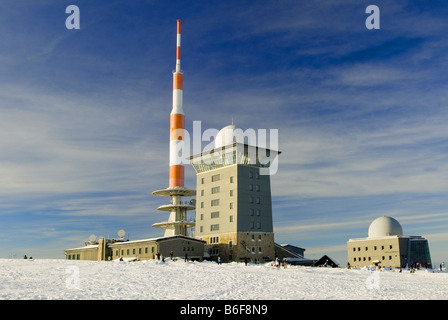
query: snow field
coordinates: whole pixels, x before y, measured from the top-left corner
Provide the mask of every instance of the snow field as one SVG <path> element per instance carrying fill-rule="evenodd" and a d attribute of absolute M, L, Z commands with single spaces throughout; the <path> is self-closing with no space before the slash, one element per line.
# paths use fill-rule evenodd
<path fill-rule="evenodd" d="M 10 259 L 0 259 L 0 300 L 188 300 L 387 300 L 444 300 L 448 298 L 448 272 L 420 270 L 415 273 L 394 271 L 372 272 L 364 269 L 320 268 L 289 266 L 285 269 L 273 267 L 267 264 L 245 266 L 244 263 L 217 264 L 213 262 L 184 262 L 183 260 L 162 262 L 158 261 L 118 262 L 75 261 L 52 259 L 32 260 Z"/>

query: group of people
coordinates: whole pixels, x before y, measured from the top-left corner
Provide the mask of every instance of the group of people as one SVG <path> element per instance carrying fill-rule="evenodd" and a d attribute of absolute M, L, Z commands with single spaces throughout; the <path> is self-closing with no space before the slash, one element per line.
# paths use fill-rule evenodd
<path fill-rule="evenodd" d="M 408 268 L 411 273 L 415 273 L 415 270 L 419 270 L 422 266 L 421 262 L 417 262 L 413 263 L 410 263 L 412 264 L 405 266 L 407 270 Z M 370 272 L 371 271 L 381 271 L 382 267 L 377 263 L 373 263 L 373 261 L 369 267 Z M 441 271 L 445 269 L 445 265 L 443 261 L 439 266 L 439 270 Z M 423 265 L 426 270 L 427 269 L 432 267 L 426 262 Z M 351 266 L 349 262 L 348 262 L 346 268 L 351 270 Z M 402 268 L 400 267 L 398 272 L 402 272 Z"/>
<path fill-rule="evenodd" d="M 287 264 L 287 262 L 286 257 L 281 260 L 277 257 L 276 257 L 275 261 L 275 265 L 271 264 L 271 266 L 275 266 L 275 267 L 279 268 L 281 267 L 286 268 Z"/>
<path fill-rule="evenodd" d="M 161 262 L 165 262 L 165 259 L 163 255 L 160 255 L 160 253 L 157 253 L 157 259 L 163 261 Z M 174 259 L 174 253 L 172 249 L 170 252 L 170 260 L 172 261 L 176 261 L 175 257 Z M 187 262 L 188 260 L 188 255 L 186 252 L 184 256 L 184 261 Z"/>

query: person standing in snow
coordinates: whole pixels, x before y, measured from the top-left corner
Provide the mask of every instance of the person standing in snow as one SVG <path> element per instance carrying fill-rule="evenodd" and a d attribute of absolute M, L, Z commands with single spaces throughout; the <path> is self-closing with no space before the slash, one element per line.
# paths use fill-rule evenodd
<path fill-rule="evenodd" d="M 173 258 L 173 254 L 174 254 L 172 250 L 170 251 L 170 255 L 171 261 Z"/>
<path fill-rule="evenodd" d="M 219 266 L 221 263 L 221 259 L 219 256 L 217 261 L 218 263 Z"/>
<path fill-rule="evenodd" d="M 186 263 L 188 260 L 188 255 L 186 252 L 184 258 Z"/>

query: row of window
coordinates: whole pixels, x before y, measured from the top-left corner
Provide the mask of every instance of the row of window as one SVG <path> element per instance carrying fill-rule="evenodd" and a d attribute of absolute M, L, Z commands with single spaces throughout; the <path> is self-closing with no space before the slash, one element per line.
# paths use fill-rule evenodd
<path fill-rule="evenodd" d="M 115 256 L 123 256 L 125 255 L 125 250 L 123 249 L 121 249 L 121 255 L 120 254 L 120 250 L 116 249 L 115 252 Z M 137 253 L 136 248 L 133 248 L 132 251 L 132 255 L 136 255 Z M 147 254 L 148 254 L 149 250 L 148 249 L 150 248 L 146 247 L 144 249 L 144 253 Z M 126 249 L 126 255 L 130 255 L 131 249 Z M 138 253 L 139 255 L 142 254 L 142 248 L 138 248 Z M 151 253 L 153 253 L 155 252 L 155 248 L 153 247 L 151 247 Z"/>
<path fill-rule="evenodd" d="M 219 254 L 219 248 L 212 248 L 208 250 L 210 256 L 218 256 Z M 262 254 L 262 247 L 251 247 L 251 254 L 257 254 L 255 253 Z M 229 260 L 232 260 L 232 255 L 230 255 L 229 258 Z"/>
<path fill-rule="evenodd" d="M 257 172 L 255 172 L 255 175 L 253 171 L 249 171 L 249 178 L 252 179 L 252 178 L 259 179 L 259 173 Z"/>
<path fill-rule="evenodd" d="M 250 196 L 249 199 L 249 203 L 252 204 L 261 204 L 261 200 L 260 197 L 256 197 Z M 211 207 L 215 207 L 220 205 L 220 199 L 212 199 L 210 203 Z M 229 208 L 232 209 L 234 208 L 234 203 L 232 202 L 229 203 Z M 200 208 L 204 208 L 204 202 L 201 202 L 200 207 Z"/>
<path fill-rule="evenodd" d="M 249 171 L 248 175 L 250 179 L 256 178 L 254 179 L 259 179 L 259 177 L 260 177 L 258 172 Z M 211 176 L 211 182 L 213 182 L 220 181 L 221 179 L 220 174 L 216 174 Z M 232 175 L 230 178 L 230 183 L 232 183 L 234 182 L 234 178 Z M 201 178 L 201 184 L 204 184 L 205 182 L 205 178 Z"/>
<path fill-rule="evenodd" d="M 359 258 L 354 257 L 353 260 L 354 262 L 359 261 L 372 261 L 372 258 L 370 257 L 357 257 Z M 383 255 L 381 260 L 385 261 L 386 259 L 385 255 L 384 257 Z M 388 256 L 388 260 L 392 260 L 392 256 Z"/>
<path fill-rule="evenodd" d="M 139 255 L 140 255 L 144 252 L 146 254 L 150 253 L 149 252 L 148 247 L 145 247 L 143 252 L 142 248 L 138 248 L 138 251 L 136 248 L 128 249 L 127 248 L 125 252 L 125 249 L 118 250 L 117 248 L 115 251 L 115 256 L 118 257 L 124 256 L 127 255 L 133 255 L 134 256 L 138 254 Z M 194 251 L 194 247 L 192 246 L 186 246 L 182 248 L 184 252 Z M 151 252 L 154 256 L 155 252 L 155 247 L 151 247 Z"/>
<path fill-rule="evenodd" d="M 138 248 L 138 250 L 135 248 L 131 248 L 133 249 L 120 249 L 122 250 L 116 249 L 115 252 L 115 257 L 118 257 L 128 255 L 136 255 L 138 251 L 138 254 L 140 255 L 143 253 L 142 248 Z M 73 254 L 67 255 L 67 259 L 70 260 L 80 260 L 80 255 L 79 253 L 77 254 Z M 183 251 L 185 252 L 190 251 L 194 251 L 194 247 L 183 247 Z M 147 254 L 149 253 L 148 247 L 144 247 L 144 253 Z M 151 246 L 151 253 L 154 254 L 155 252 L 155 248 Z M 111 254 L 111 259 L 114 252 L 112 249 Z"/>
<path fill-rule="evenodd" d="M 254 216 L 256 213 L 256 216 L 261 216 L 261 210 L 259 209 L 250 209 L 249 212 L 250 216 Z M 210 217 L 211 219 L 215 219 L 220 217 L 220 211 L 215 211 L 210 213 Z M 200 216 L 199 218 L 201 221 L 204 220 L 204 214 L 200 214 Z M 233 215 L 230 215 L 229 218 L 229 222 L 233 222 Z"/>
<path fill-rule="evenodd" d="M 249 171 L 248 175 L 250 179 L 254 179 L 252 178 L 259 179 L 260 177 L 260 176 L 258 172 Z M 221 179 L 220 174 L 216 174 L 211 176 L 211 182 L 213 182 L 220 181 Z M 230 178 L 230 183 L 232 183 L 234 182 L 234 178 L 232 175 Z M 205 178 L 201 178 L 201 184 L 204 184 L 205 182 Z"/>
<path fill-rule="evenodd" d="M 219 236 L 209 237 L 209 244 L 214 244 L 219 243 L 220 239 L 220 237 Z M 257 240 L 258 241 L 262 241 L 262 235 L 260 234 L 257 235 L 253 234 L 251 236 L 251 241 L 254 242 Z M 228 247 L 231 248 L 233 247 L 233 242 L 231 239 L 228 243 Z"/>
<path fill-rule="evenodd" d="M 210 244 L 219 243 L 219 236 L 215 236 L 217 237 L 211 237 L 209 238 L 209 242 Z"/>
<path fill-rule="evenodd" d="M 261 200 L 260 197 L 257 197 L 249 196 L 249 203 L 252 204 L 261 204 Z M 210 204 L 212 207 L 221 205 L 220 204 L 220 199 L 213 199 Z M 204 208 L 204 202 L 201 202 L 201 208 Z M 231 202 L 230 205 L 231 208 L 233 208 L 233 202 Z"/>
<path fill-rule="evenodd" d="M 253 191 L 260 192 L 261 188 L 259 184 L 257 184 L 254 186 L 253 184 L 249 184 L 248 190 L 251 191 Z M 211 188 L 211 194 L 215 194 L 220 193 L 220 186 L 216 186 Z M 232 198 L 234 194 L 234 190 L 232 188 L 229 192 L 229 193 Z M 203 188 L 200 192 L 200 195 L 203 196 L 205 195 L 205 191 Z"/>
<path fill-rule="evenodd" d="M 353 252 L 357 251 L 361 251 L 362 248 L 360 247 L 356 247 L 358 248 L 353 247 Z M 378 250 L 378 246 L 373 246 L 373 250 L 375 251 Z M 381 247 L 381 250 L 384 250 L 385 248 L 385 247 L 383 244 Z M 368 251 L 369 249 L 369 248 L 367 245 L 365 248 L 365 251 Z M 389 245 L 389 249 L 391 249 L 394 247 L 391 245 Z"/>
<path fill-rule="evenodd" d="M 249 223 L 249 228 L 252 230 L 257 229 L 261 229 L 261 222 L 253 222 L 253 221 Z M 219 224 L 213 224 L 211 225 L 210 226 L 210 231 L 219 231 L 220 229 L 220 228 Z M 199 232 L 202 233 L 204 232 L 204 226 L 199 226 Z M 233 222 L 233 216 L 230 216 L 230 222 Z"/>

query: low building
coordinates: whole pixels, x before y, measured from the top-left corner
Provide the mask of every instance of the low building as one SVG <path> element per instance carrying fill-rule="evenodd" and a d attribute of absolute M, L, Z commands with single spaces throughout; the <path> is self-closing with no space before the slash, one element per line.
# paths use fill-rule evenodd
<path fill-rule="evenodd" d="M 304 255 L 305 249 L 303 248 L 288 244 L 280 244 L 274 243 L 275 249 L 275 256 L 281 260 L 285 258 L 287 258 L 304 259 Z"/>
<path fill-rule="evenodd" d="M 205 241 L 180 235 L 164 237 L 131 241 L 120 239 L 109 239 L 101 238 L 97 241 L 87 241 L 85 246 L 71 249 L 65 249 L 66 259 L 71 260 L 92 260 L 96 261 L 109 260 L 114 260 L 122 258 L 128 260 L 142 260 L 157 259 L 162 257 L 170 257 L 172 251 L 173 257 L 179 257 L 184 258 L 186 254 L 189 260 L 203 260 Z"/>
<path fill-rule="evenodd" d="M 318 260 L 314 262 L 314 266 L 317 267 L 330 267 L 335 268 L 339 267 L 339 263 L 330 257 L 326 255 L 324 255 Z"/>
<path fill-rule="evenodd" d="M 386 216 L 375 219 L 370 225 L 368 231 L 368 238 L 349 239 L 347 243 L 348 263 L 353 267 L 362 267 L 369 266 L 373 264 L 379 264 L 383 267 L 403 268 L 418 264 L 425 266 L 431 267 L 431 260 L 428 242 L 426 239 L 420 236 L 405 236 L 400 224 L 396 219 Z"/>

